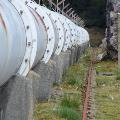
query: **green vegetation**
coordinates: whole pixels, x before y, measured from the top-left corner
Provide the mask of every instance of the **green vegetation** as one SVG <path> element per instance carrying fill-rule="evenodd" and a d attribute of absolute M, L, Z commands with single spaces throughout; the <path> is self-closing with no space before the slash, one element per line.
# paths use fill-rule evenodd
<path fill-rule="evenodd" d="M 117 72 L 116 76 L 116 80 L 120 80 L 120 69 L 118 69 Z"/>
<path fill-rule="evenodd" d="M 114 62 L 109 60 L 107 61 L 103 61 L 99 63 L 97 63 L 95 67 L 96 67 L 96 71 L 97 73 L 104 72 L 111 72 L 116 73 L 117 67 L 117 66 L 116 62 Z"/>
<path fill-rule="evenodd" d="M 49 99 L 49 102 L 45 103 L 36 103 L 36 105 L 34 111 L 34 120 L 81 120 L 82 112 L 82 107 L 83 109 L 82 102 L 82 94 L 84 83 L 84 82 L 88 68 L 91 56 L 91 50 L 89 49 L 84 53 L 86 54 L 82 55 L 80 60 L 75 64 L 70 67 L 65 71 L 65 75 L 63 77 L 63 83 L 59 85 L 54 83 L 53 87 L 56 88 L 60 89 L 63 94 L 62 96 L 57 95 L 53 96 Z"/>
<path fill-rule="evenodd" d="M 120 77 L 120 71 L 116 72 L 117 70 L 117 63 L 112 61 L 103 61 L 103 62 L 96 64 L 96 69 L 97 73 L 106 72 L 111 72 L 114 74 L 110 76 L 101 75 L 97 75 L 96 78 L 97 85 L 96 90 L 96 120 L 120 120 L 120 106 L 119 108 L 120 100 L 120 81 L 116 80 L 116 75 L 118 80 Z"/>
<path fill-rule="evenodd" d="M 60 106 L 71 108 L 76 109 L 78 109 L 80 105 L 80 99 L 81 99 L 79 94 L 75 94 L 69 95 L 71 94 L 65 94 L 60 104 Z"/>
<path fill-rule="evenodd" d="M 66 107 L 60 106 L 62 107 L 57 108 L 57 115 L 59 115 L 59 117 L 64 118 L 67 120 L 82 120 L 79 112 L 76 112 L 74 109 Z"/>

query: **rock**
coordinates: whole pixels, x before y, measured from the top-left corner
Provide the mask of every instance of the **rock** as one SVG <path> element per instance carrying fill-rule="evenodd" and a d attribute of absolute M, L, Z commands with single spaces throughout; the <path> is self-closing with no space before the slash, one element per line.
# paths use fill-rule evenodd
<path fill-rule="evenodd" d="M 113 76 L 115 74 L 112 72 L 100 72 L 96 75 L 103 76 Z"/>
<path fill-rule="evenodd" d="M 106 41 L 107 45 L 106 47 L 107 53 L 107 57 L 110 59 L 117 59 L 118 55 L 118 22 L 119 22 L 117 18 L 118 14 L 117 16 L 117 13 L 120 12 L 120 0 L 107 0 L 107 13 L 106 11 L 107 15 L 106 14 L 107 18 L 107 26 L 105 38 L 107 42 Z M 105 48 L 104 44 L 103 42 L 103 45 Z"/>
<path fill-rule="evenodd" d="M 62 97 L 64 93 L 63 93 L 62 89 L 57 87 L 58 88 L 54 88 L 52 92 L 52 96 L 51 94 L 52 98 L 56 98 L 56 95 L 58 97 Z"/>
<path fill-rule="evenodd" d="M 102 41 L 102 45 L 101 43 L 100 48 L 103 48 L 101 49 L 106 50 L 107 44 L 106 39 L 105 37 Z"/>
<path fill-rule="evenodd" d="M 109 97 L 108 95 L 108 99 L 113 100 L 114 100 L 114 98 L 111 94 Z"/>
<path fill-rule="evenodd" d="M 107 85 L 103 84 L 102 87 L 105 87 Z"/>
<path fill-rule="evenodd" d="M 104 57 L 108 54 L 105 52 L 100 54 L 97 56 L 97 61 L 100 61 L 104 59 Z"/>

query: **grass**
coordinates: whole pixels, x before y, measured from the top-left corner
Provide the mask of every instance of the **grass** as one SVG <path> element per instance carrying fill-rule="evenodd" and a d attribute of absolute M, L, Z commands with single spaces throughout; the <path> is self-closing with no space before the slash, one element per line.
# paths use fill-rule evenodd
<path fill-rule="evenodd" d="M 68 107 L 69 108 L 78 109 L 80 105 L 80 99 L 81 99 L 79 94 L 74 94 L 70 95 L 72 94 L 68 95 L 70 94 L 65 94 L 60 104 L 60 106 Z"/>
<path fill-rule="evenodd" d="M 52 113 L 53 105 L 48 103 L 39 103 L 37 102 L 35 106 L 34 112 L 34 116 L 35 120 L 44 120 L 42 119 L 48 120 L 52 120 L 53 116 Z M 45 108 L 45 109 L 44 110 L 44 108 Z"/>
<path fill-rule="evenodd" d="M 82 107 L 83 109 L 82 102 L 82 91 L 84 84 L 84 82 L 88 68 L 91 56 L 90 53 L 91 50 L 89 49 L 84 53 L 86 54 L 82 55 L 80 60 L 75 64 L 70 67 L 66 70 L 64 75 L 63 78 L 63 83 L 59 84 L 54 83 L 53 86 L 53 87 L 57 88 L 56 87 L 61 89 L 63 93 L 63 97 L 57 96 L 54 97 L 54 96 L 49 99 L 49 102 L 45 103 L 36 103 L 36 105 L 34 111 L 34 120 L 81 120 L 82 112 Z"/>
<path fill-rule="evenodd" d="M 107 61 L 103 61 L 99 63 L 97 63 L 95 67 L 96 69 L 97 74 L 98 73 L 103 72 L 111 72 L 116 73 L 116 69 L 117 65 L 116 62 L 114 62 L 109 60 Z"/>
<path fill-rule="evenodd" d="M 120 72 L 116 72 L 117 70 L 117 63 L 112 61 L 103 61 L 103 62 L 96 64 L 96 70 L 98 73 L 101 72 L 110 72 L 114 73 L 113 76 L 107 76 L 99 75 L 101 76 L 96 76 L 96 84 L 97 82 L 96 91 L 96 120 L 120 120 L 120 105 L 119 107 L 120 101 Z"/>
<path fill-rule="evenodd" d="M 120 69 L 118 69 L 116 73 L 116 80 L 120 80 Z"/>
<path fill-rule="evenodd" d="M 115 80 L 115 76 L 96 76 L 96 81 L 97 87 L 110 86 L 112 86 L 114 82 L 117 82 L 113 80 Z"/>
<path fill-rule="evenodd" d="M 65 118 L 67 120 L 82 120 L 79 112 L 78 112 L 71 108 L 60 106 L 62 107 L 58 107 L 57 110 L 57 115 L 61 118 Z"/>
<path fill-rule="evenodd" d="M 77 63 L 73 65 L 67 69 L 64 76 L 63 77 L 63 83 L 59 85 L 55 84 L 54 85 L 53 87 L 60 87 L 63 93 L 64 93 L 62 97 L 56 96 L 58 98 L 52 99 L 52 98 L 46 103 L 36 103 L 36 105 L 34 111 L 34 120 L 81 120 L 83 106 L 82 105 L 82 91 L 84 84 L 85 77 L 87 72 L 90 60 L 90 50 L 88 50 L 81 58 L 78 63 Z M 120 70 L 117 70 L 117 63 L 112 61 L 103 61 L 101 62 L 96 64 L 95 67 L 97 73 L 110 72 L 114 74 L 110 76 L 107 76 L 99 74 L 96 75 L 96 82 L 97 84 L 95 89 L 96 94 L 95 98 L 96 102 L 96 120 L 120 120 L 120 105 L 119 107 L 120 101 Z"/>
<path fill-rule="evenodd" d="M 81 87 L 82 84 L 86 74 L 89 64 L 91 55 L 90 54 L 90 49 L 88 49 L 85 53 L 85 54 L 81 56 L 81 58 L 78 63 L 75 64 L 70 67 L 66 70 L 65 75 L 63 78 L 64 86 L 67 85 L 68 86 L 69 85 L 73 87 L 77 87 L 75 86 Z"/>

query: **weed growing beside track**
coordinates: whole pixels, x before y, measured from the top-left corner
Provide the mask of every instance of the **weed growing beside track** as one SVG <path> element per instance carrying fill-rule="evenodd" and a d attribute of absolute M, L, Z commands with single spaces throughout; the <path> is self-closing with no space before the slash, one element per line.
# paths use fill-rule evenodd
<path fill-rule="evenodd" d="M 52 89 L 59 89 L 59 92 L 62 94 L 60 95 L 55 95 L 55 97 L 53 93 L 52 97 L 49 100 L 48 102 L 44 103 L 36 103 L 36 105 L 34 111 L 34 120 L 80 120 L 82 119 L 83 101 L 83 93 L 86 76 L 90 62 L 91 56 L 91 49 L 87 49 L 89 50 L 86 50 L 85 54 L 81 56 L 80 60 L 75 64 L 70 67 L 66 70 L 64 75 L 63 76 L 63 83 L 59 85 L 54 85 L 54 88 Z"/>

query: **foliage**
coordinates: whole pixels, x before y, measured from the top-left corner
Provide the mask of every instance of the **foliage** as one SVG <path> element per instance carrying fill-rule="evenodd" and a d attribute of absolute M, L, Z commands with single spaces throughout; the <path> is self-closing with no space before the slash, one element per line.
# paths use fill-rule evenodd
<path fill-rule="evenodd" d="M 58 107 L 57 110 L 56 114 L 57 113 L 61 118 L 65 118 L 67 120 L 81 120 L 81 116 L 80 116 L 79 112 L 77 112 L 73 109 L 66 107 L 65 107 L 61 106 L 63 107 Z"/>
<path fill-rule="evenodd" d="M 71 3 L 76 10 L 80 16 L 80 17 L 84 19 L 88 27 L 94 26 L 101 27 L 105 27 L 105 21 L 106 15 L 105 17 L 106 5 L 106 0 L 70 0 Z"/>
<path fill-rule="evenodd" d="M 34 120 L 81 120 L 83 107 L 82 100 L 82 94 L 83 88 L 85 83 L 84 82 L 88 68 L 90 59 L 91 57 L 90 58 L 91 49 L 87 49 L 89 50 L 86 50 L 85 54 L 81 56 L 80 60 L 75 64 L 69 67 L 66 71 L 63 77 L 63 82 L 60 84 L 58 84 L 54 83 L 53 86 L 55 90 L 55 93 L 53 92 L 51 97 L 50 98 L 48 102 L 39 103 L 39 100 L 36 104 L 34 110 Z"/>
<path fill-rule="evenodd" d="M 67 94 L 65 94 L 60 104 L 62 106 L 75 109 L 75 108 L 78 109 L 80 105 L 80 98 L 81 100 L 80 95 L 76 94 L 71 95 Z"/>
<path fill-rule="evenodd" d="M 116 76 L 116 80 L 120 80 L 120 69 L 118 69 L 117 72 Z"/>

